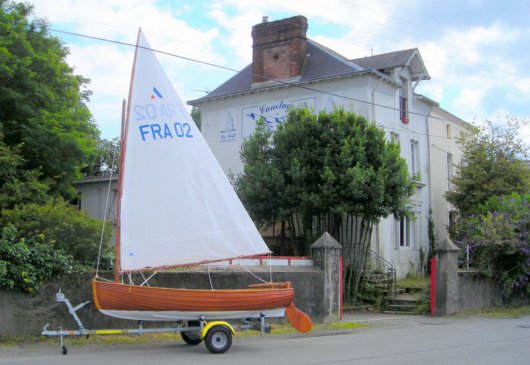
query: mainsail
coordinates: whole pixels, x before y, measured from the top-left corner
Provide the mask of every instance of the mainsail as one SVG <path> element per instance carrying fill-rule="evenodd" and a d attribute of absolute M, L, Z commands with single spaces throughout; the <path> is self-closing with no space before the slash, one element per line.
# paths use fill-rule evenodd
<path fill-rule="evenodd" d="M 122 133 L 125 138 L 122 149 L 120 215 L 118 239 L 121 272 L 199 263 L 269 253 L 268 249 L 231 185 L 162 68 L 141 31 L 139 35 L 127 112 L 127 120 Z"/>

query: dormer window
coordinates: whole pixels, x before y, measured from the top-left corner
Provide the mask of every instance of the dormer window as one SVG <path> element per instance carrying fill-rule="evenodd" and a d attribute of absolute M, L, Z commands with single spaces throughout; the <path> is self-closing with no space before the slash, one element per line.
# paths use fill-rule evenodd
<path fill-rule="evenodd" d="M 399 100 L 400 114 L 400 118 L 403 123 L 407 123 L 409 122 L 408 113 L 408 101 L 407 97 L 408 95 L 407 80 L 403 78 L 400 78 L 401 82 L 402 82 L 402 86 L 399 90 Z"/>

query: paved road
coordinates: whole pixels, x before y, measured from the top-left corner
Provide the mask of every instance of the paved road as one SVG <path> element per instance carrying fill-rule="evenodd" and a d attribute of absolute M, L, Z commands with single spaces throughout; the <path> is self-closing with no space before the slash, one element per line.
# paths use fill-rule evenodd
<path fill-rule="evenodd" d="M 345 317 L 349 321 L 367 321 L 371 327 L 349 331 L 334 331 L 314 333 L 309 335 L 280 335 L 260 337 L 235 338 L 231 349 L 223 355 L 211 355 L 203 345 L 189 346 L 181 342 L 135 345 L 93 346 L 70 346 L 68 356 L 59 355 L 57 347 L 38 345 L 19 347 L 0 347 L 0 364 L 147 364 L 151 365 L 176 364 L 253 364 L 293 365 L 348 364 L 408 364 L 432 365 L 437 364 L 530 364 L 530 317 L 493 319 L 477 317 L 456 317 L 436 318 L 412 316 L 404 317 L 356 314 Z"/>

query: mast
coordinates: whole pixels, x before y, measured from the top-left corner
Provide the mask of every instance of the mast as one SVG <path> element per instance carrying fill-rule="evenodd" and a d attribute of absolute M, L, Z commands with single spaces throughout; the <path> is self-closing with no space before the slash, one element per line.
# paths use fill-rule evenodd
<path fill-rule="evenodd" d="M 123 181 L 125 166 L 125 161 L 127 141 L 128 128 L 130 116 L 132 92 L 133 90 L 134 77 L 140 37 L 141 31 L 141 27 L 138 32 L 132 69 L 128 100 L 127 107 L 124 99 L 122 105 L 121 135 L 120 144 L 120 157 L 118 181 L 117 221 L 116 230 L 115 264 L 114 267 L 114 281 L 118 283 L 121 269 L 121 204 L 123 188 Z"/>

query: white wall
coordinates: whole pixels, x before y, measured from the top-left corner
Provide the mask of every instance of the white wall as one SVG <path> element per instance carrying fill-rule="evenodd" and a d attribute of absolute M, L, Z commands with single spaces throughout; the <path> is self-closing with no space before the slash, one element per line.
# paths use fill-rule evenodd
<path fill-rule="evenodd" d="M 448 166 L 448 154 L 452 155 L 453 166 L 452 167 L 453 174 L 456 173 L 456 166 L 460 166 L 463 155 L 461 147 L 458 143 L 458 139 L 462 133 L 468 133 L 471 126 L 463 122 L 458 118 L 450 114 L 439 108 L 435 107 L 432 112 L 429 118 L 429 132 L 431 136 L 430 145 L 430 153 L 432 181 L 431 186 L 432 214 L 436 226 L 437 240 L 441 241 L 448 237 L 447 228 L 449 224 L 449 211 L 453 209 L 443 195 L 449 190 L 448 172 L 451 166 Z"/>

